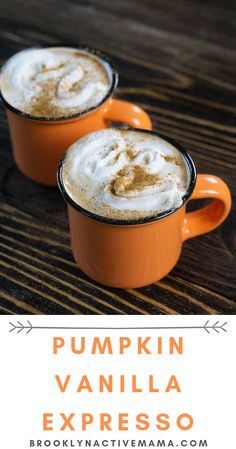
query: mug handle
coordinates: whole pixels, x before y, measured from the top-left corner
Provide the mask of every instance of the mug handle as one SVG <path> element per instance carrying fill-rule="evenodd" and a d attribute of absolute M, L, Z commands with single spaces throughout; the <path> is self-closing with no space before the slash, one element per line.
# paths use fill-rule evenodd
<path fill-rule="evenodd" d="M 185 240 L 211 231 L 220 225 L 226 218 L 230 211 L 231 205 L 231 197 L 229 189 L 223 180 L 215 176 L 206 174 L 199 174 L 197 177 L 197 181 L 191 199 L 195 199 L 212 198 L 212 202 L 208 205 L 198 210 L 191 212 L 185 213 L 184 223 L 182 232 L 183 240 Z"/>
<path fill-rule="evenodd" d="M 113 121 L 124 122 L 131 126 L 131 127 L 144 129 L 148 130 L 152 130 L 152 124 L 151 120 L 149 116 L 143 109 L 136 105 L 122 100 L 116 99 L 110 99 L 108 108 L 104 111 L 105 115 L 104 116 L 105 120 L 109 120 Z"/>

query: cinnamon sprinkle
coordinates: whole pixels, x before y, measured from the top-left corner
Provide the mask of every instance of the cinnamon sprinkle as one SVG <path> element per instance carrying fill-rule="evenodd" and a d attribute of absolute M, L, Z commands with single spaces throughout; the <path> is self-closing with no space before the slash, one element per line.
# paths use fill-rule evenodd
<path fill-rule="evenodd" d="M 46 81 L 40 83 L 40 91 L 38 95 L 32 98 L 29 105 L 25 108 L 25 112 L 26 112 L 37 117 L 49 117 L 70 116 L 77 113 L 81 111 L 81 108 L 77 106 L 73 108 L 62 108 L 58 106 L 52 104 L 52 100 L 56 97 L 56 92 L 58 83 L 58 79 L 51 78 Z M 109 84 L 109 77 L 105 70 L 100 62 L 93 58 L 93 64 L 100 74 L 101 78 L 103 82 Z M 77 90 L 81 81 L 77 81 L 71 85 L 69 91 L 72 92 Z M 84 55 L 75 51 L 75 55 L 78 56 L 79 60 L 83 59 L 85 60 L 91 59 L 90 56 Z M 46 72 L 52 70 L 47 68 L 44 63 L 42 66 L 42 72 Z M 62 63 L 56 67 L 59 68 L 63 67 L 66 64 Z M 86 72 L 85 77 L 89 76 L 90 78 L 91 74 Z M 87 105 L 85 104 L 82 110 L 86 109 Z M 35 76 L 30 79 L 34 80 Z"/>
<path fill-rule="evenodd" d="M 165 161 L 168 162 L 172 162 L 176 164 L 178 166 L 182 166 L 182 161 L 181 156 L 176 154 L 175 156 L 164 156 Z"/>
<path fill-rule="evenodd" d="M 41 91 L 40 95 L 34 97 L 31 101 L 30 107 L 28 108 L 27 112 L 35 116 L 42 117 L 48 117 L 61 115 L 61 113 L 60 108 L 52 104 L 50 100 L 54 97 L 55 94 L 56 84 L 55 80 L 51 79 L 41 85 Z"/>
<path fill-rule="evenodd" d="M 135 158 L 137 154 L 137 152 L 132 149 L 128 149 L 126 152 L 127 157 L 131 160 Z"/>
<path fill-rule="evenodd" d="M 118 195 L 122 193 L 130 192 L 136 190 L 142 191 L 146 187 L 151 186 L 157 184 L 160 180 L 159 174 L 150 174 L 145 171 L 142 167 L 138 166 L 134 166 L 131 171 L 127 166 L 120 170 L 117 175 L 117 179 L 113 182 L 112 186 L 112 190 L 114 194 Z"/>

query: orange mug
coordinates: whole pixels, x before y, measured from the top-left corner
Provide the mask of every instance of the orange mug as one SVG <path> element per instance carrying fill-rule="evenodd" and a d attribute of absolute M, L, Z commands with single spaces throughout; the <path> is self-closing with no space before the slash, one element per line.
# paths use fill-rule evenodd
<path fill-rule="evenodd" d="M 56 185 L 56 172 L 58 164 L 64 152 L 72 143 L 90 132 L 109 127 L 109 121 L 125 122 L 132 127 L 149 129 L 152 129 L 151 121 L 147 113 L 135 104 L 112 98 L 113 93 L 118 83 L 118 74 L 107 57 L 97 50 L 81 46 L 76 49 L 82 49 L 98 56 L 110 66 L 112 77 L 111 86 L 108 93 L 98 106 L 90 108 L 84 112 L 73 115 L 75 116 L 54 118 L 40 117 L 36 117 L 16 109 L 7 102 L 0 90 L 0 96 L 6 108 L 15 161 L 21 172 L 31 179 L 39 183 L 50 186 Z"/>
<path fill-rule="evenodd" d="M 68 205 L 71 240 L 73 255 L 80 267 L 90 278 L 104 285 L 120 288 L 138 288 L 152 283 L 159 280 L 168 274 L 176 264 L 180 255 L 183 242 L 188 239 L 211 231 L 221 224 L 226 218 L 231 208 L 231 197 L 229 189 L 223 180 L 212 175 L 204 174 L 196 175 L 196 169 L 190 156 L 178 143 L 158 133 L 151 133 L 157 135 L 169 142 L 179 150 L 185 159 L 190 172 L 190 181 L 188 190 L 185 195 L 181 207 L 139 220 L 115 220 L 96 215 L 80 207 L 68 194 L 63 183 L 63 157 L 58 168 L 58 184 L 61 192 Z M 204 198 L 212 198 L 211 204 L 193 212 L 186 212 L 186 204 L 191 199 L 201 199 Z"/>

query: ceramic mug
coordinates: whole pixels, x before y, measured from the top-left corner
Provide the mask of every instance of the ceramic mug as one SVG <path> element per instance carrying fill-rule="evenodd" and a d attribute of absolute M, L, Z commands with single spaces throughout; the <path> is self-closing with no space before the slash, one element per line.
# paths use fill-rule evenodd
<path fill-rule="evenodd" d="M 63 153 L 72 143 L 90 132 L 105 128 L 110 126 L 109 121 L 125 122 L 132 127 L 141 128 L 152 129 L 151 121 L 147 113 L 142 109 L 136 105 L 122 100 L 112 98 L 118 82 L 118 74 L 112 65 L 108 57 L 97 50 L 86 47 L 80 47 L 68 46 L 71 48 L 80 49 L 89 53 L 96 55 L 108 64 L 111 70 L 112 75 L 111 85 L 108 93 L 98 105 L 87 110 L 69 117 L 48 118 L 46 117 L 36 117 L 16 109 L 7 102 L 0 91 L 0 95 L 6 109 L 12 143 L 14 158 L 17 165 L 21 172 L 31 179 L 42 184 L 52 186 L 56 185 L 56 173 L 57 167 Z M 69 45 L 55 45 L 64 47 Z"/>
<path fill-rule="evenodd" d="M 86 274 L 94 280 L 108 286 L 120 288 L 136 288 L 144 286 L 159 280 L 168 274 L 176 264 L 180 256 L 183 242 L 188 239 L 211 231 L 220 225 L 226 218 L 229 213 L 231 205 L 231 196 L 228 188 L 224 181 L 215 176 L 207 174 L 196 174 L 195 166 L 190 156 L 180 144 L 158 133 L 153 133 L 170 143 L 181 152 L 189 169 L 190 181 L 188 189 L 183 199 L 183 204 L 177 209 L 168 211 L 139 220 L 115 220 L 96 215 L 84 209 L 73 200 L 66 191 L 63 182 L 63 158 L 58 169 L 58 184 L 62 194 L 68 205 L 69 219 L 72 249 L 75 260 Z M 186 205 L 190 199 L 202 199 L 207 198 L 212 199 L 211 203 L 198 210 L 191 212 L 186 212 Z"/>

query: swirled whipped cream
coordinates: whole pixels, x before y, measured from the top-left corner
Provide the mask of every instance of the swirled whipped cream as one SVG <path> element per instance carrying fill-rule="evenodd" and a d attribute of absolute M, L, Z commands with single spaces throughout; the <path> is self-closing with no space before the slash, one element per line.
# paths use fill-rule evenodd
<path fill-rule="evenodd" d="M 90 212 L 109 218 L 118 219 L 139 219 L 180 207 L 189 184 L 189 171 L 185 160 L 180 152 L 172 145 L 158 136 L 140 131 L 113 129 L 106 129 L 89 134 L 72 145 L 67 152 L 62 169 L 62 177 L 65 188 L 70 197 L 79 205 Z"/>
<path fill-rule="evenodd" d="M 2 95 L 10 105 L 26 113 L 39 117 L 51 117 L 68 116 L 85 111 L 96 106 L 101 102 L 108 92 L 111 85 L 112 71 L 108 63 L 92 53 L 72 48 L 62 47 L 52 47 L 43 49 L 29 49 L 19 52 L 7 61 L 2 70 L 1 77 L 1 87 Z"/>

